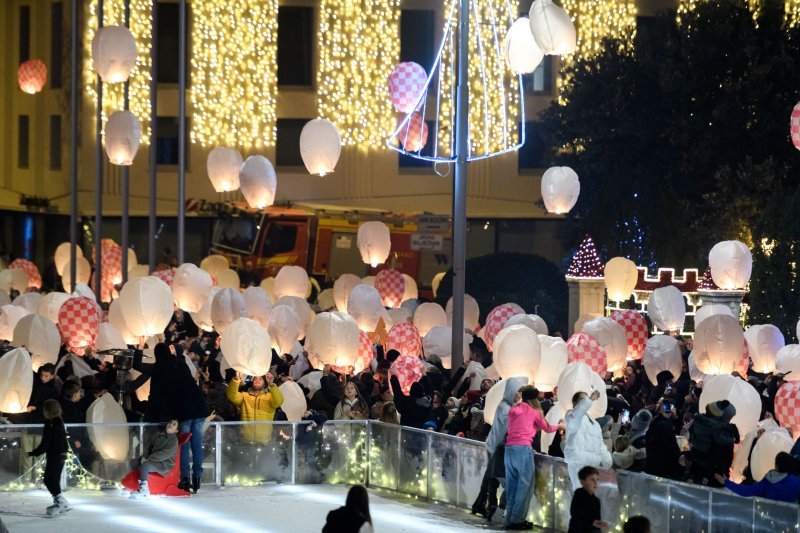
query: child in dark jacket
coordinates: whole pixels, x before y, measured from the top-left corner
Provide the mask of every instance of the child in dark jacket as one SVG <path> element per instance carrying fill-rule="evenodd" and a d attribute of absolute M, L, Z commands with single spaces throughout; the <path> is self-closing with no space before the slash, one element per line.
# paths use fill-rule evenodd
<path fill-rule="evenodd" d="M 596 468 L 589 466 L 584 466 L 578 473 L 581 486 L 574 493 L 570 508 L 570 519 L 568 533 L 598 533 L 604 529 L 608 529 L 609 524 L 601 519 L 601 502 L 595 495 L 598 485 L 599 473 Z"/>
<path fill-rule="evenodd" d="M 62 418 L 62 412 L 59 402 L 53 399 L 48 399 L 43 403 L 42 414 L 45 420 L 44 429 L 41 442 L 38 447 L 28 453 L 31 458 L 46 454 L 46 464 L 44 474 L 44 484 L 53 497 L 54 504 L 47 507 L 47 515 L 53 516 L 72 509 L 62 492 L 60 483 L 67 456 L 68 446 L 66 430 Z"/>

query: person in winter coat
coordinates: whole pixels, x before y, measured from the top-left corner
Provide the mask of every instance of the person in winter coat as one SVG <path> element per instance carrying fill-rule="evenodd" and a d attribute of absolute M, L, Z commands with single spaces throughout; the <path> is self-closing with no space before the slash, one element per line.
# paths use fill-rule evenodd
<path fill-rule="evenodd" d="M 715 474 L 727 475 L 732 463 L 734 444 L 738 443 L 740 439 L 737 427 L 729 421 L 736 415 L 735 406 L 726 400 L 708 403 L 705 409 L 705 414 L 696 416 L 690 429 L 689 442 L 691 446 L 690 456 L 692 481 L 697 484 L 705 484 L 716 487 L 723 486 L 715 479 Z"/>
<path fill-rule="evenodd" d="M 344 385 L 336 374 L 331 372 L 330 365 L 325 365 L 322 371 L 323 375 L 320 381 L 320 390 L 316 391 L 308 403 L 308 407 L 324 413 L 328 419 L 333 419 L 336 406 L 341 402 L 344 396 Z"/>
<path fill-rule="evenodd" d="M 148 478 L 150 473 L 157 473 L 165 477 L 171 471 L 175 464 L 175 460 L 179 446 L 177 436 L 179 425 L 178 420 L 172 420 L 166 424 L 164 431 L 156 433 L 151 439 L 141 460 L 138 490 L 131 493 L 130 499 L 149 496 Z"/>
<path fill-rule="evenodd" d="M 77 382 L 69 380 L 62 387 L 62 395 L 60 399 L 60 403 L 62 410 L 62 418 L 65 424 L 86 424 L 86 411 L 94 399 L 90 396 L 81 399 L 81 386 Z M 75 427 L 70 430 L 70 443 L 82 466 L 87 470 L 91 470 L 99 455 L 89 437 L 87 429 L 83 427 Z"/>
<path fill-rule="evenodd" d="M 143 363 L 143 351 L 135 350 L 132 368 L 150 377 L 150 392 L 144 418 L 145 423 L 164 423 L 176 418 L 176 397 L 174 388 L 177 374 L 177 360 L 166 343 L 159 343 L 154 347 L 155 363 Z"/>
<path fill-rule="evenodd" d="M 432 419 L 432 400 L 433 390 L 429 379 L 425 376 L 411 386 L 409 395 L 404 394 L 397 377 L 393 375 L 390 381 L 394 398 L 394 403 L 401 417 L 401 425 L 421 429 L 425 422 Z"/>
<path fill-rule="evenodd" d="M 666 402 L 662 402 L 658 407 L 658 413 L 651 423 L 646 435 L 646 465 L 644 470 L 647 474 L 680 481 L 683 476 L 683 468 L 680 463 L 681 453 L 674 430 L 674 422 L 676 415 L 676 409 Z"/>
<path fill-rule="evenodd" d="M 176 358 L 176 370 L 173 391 L 176 401 L 174 409 L 179 423 L 180 433 L 191 434 L 190 441 L 181 448 L 180 462 L 181 478 L 179 488 L 196 493 L 200 487 L 203 469 L 204 456 L 203 445 L 203 428 L 210 411 L 205 398 L 192 375 L 183 356 Z M 170 346 L 171 354 L 175 355 L 174 348 Z M 192 458 L 190 471 L 190 451 Z M 191 475 L 191 485 L 189 480 Z"/>
<path fill-rule="evenodd" d="M 235 377 L 228 385 L 227 394 L 229 401 L 241 409 L 240 420 L 244 422 L 263 421 L 274 421 L 275 411 L 283 404 L 283 396 L 278 387 L 273 383 L 274 379 L 270 373 L 266 373 L 266 378 L 259 376 L 255 376 L 252 381 L 251 386 L 246 392 L 240 392 L 239 387 L 241 380 L 241 375 L 237 372 Z M 243 441 L 260 444 L 268 442 L 272 434 L 272 426 L 267 424 L 258 424 L 254 425 L 243 425 L 240 432 Z M 268 391 L 265 391 L 265 380 L 268 385 Z"/>
<path fill-rule="evenodd" d="M 356 386 L 353 382 L 348 382 L 344 388 L 344 396 L 340 402 L 336 404 L 334 411 L 334 420 L 363 420 L 369 418 L 370 409 L 367 403 L 359 392 Z"/>
<path fill-rule="evenodd" d="M 612 454 L 613 463 L 614 467 L 625 470 L 629 470 L 633 466 L 635 461 L 646 460 L 646 448 L 639 449 L 629 444 L 627 436 L 618 436 L 614 443 L 614 450 Z"/>
<path fill-rule="evenodd" d="M 393 402 L 393 396 L 391 390 L 388 386 L 381 386 L 379 392 L 378 400 L 374 402 L 371 408 L 370 415 L 370 419 L 379 419 L 381 415 L 383 408 L 384 404 L 391 402 Z"/>
<path fill-rule="evenodd" d="M 585 392 L 579 392 L 573 395 L 572 401 L 573 407 L 565 416 L 565 430 L 566 443 L 564 449 L 564 457 L 568 464 L 568 470 L 574 488 L 576 489 L 581 486 L 578 474 L 579 470 L 585 466 L 591 466 L 597 468 L 610 468 L 613 463 L 611 455 L 603 440 L 601 426 L 588 413 L 594 401 L 598 399 L 600 395 L 598 391 L 593 391 L 590 397 Z"/>
<path fill-rule="evenodd" d="M 794 460 L 789 453 L 781 452 L 775 457 L 775 469 L 769 471 L 761 481 L 751 485 L 744 485 L 735 483 L 729 480 L 724 475 L 715 474 L 715 480 L 739 496 L 756 496 L 778 501 L 787 502 L 797 504 L 800 497 L 800 477 L 792 473 L 794 468 Z"/>
<path fill-rule="evenodd" d="M 31 458 L 46 454 L 46 464 L 44 474 L 44 483 L 53 498 L 53 505 L 47 507 L 47 515 L 52 516 L 70 510 L 71 506 L 62 493 L 60 484 L 62 472 L 65 465 L 68 449 L 68 444 L 66 430 L 62 418 L 62 412 L 59 403 L 54 399 L 48 399 L 43 403 L 41 413 L 45 421 L 41 442 L 36 448 L 28 453 Z"/>
<path fill-rule="evenodd" d="M 315 484 L 324 482 L 324 467 L 320 463 L 322 450 L 323 438 L 322 428 L 324 423 L 328 420 L 325 414 L 310 409 L 305 411 L 301 419 L 303 421 L 307 421 L 310 423 L 298 426 L 298 434 L 296 440 L 298 452 L 300 457 L 305 463 L 305 468 L 300 470 L 308 477 L 300 482 Z"/>
<path fill-rule="evenodd" d="M 355 485 L 349 489 L 345 504 L 346 505 L 328 513 L 322 533 L 372 533 L 373 531 L 369 507 L 368 493 L 364 487 L 360 485 Z"/>
<path fill-rule="evenodd" d="M 599 473 L 595 467 L 585 466 L 579 470 L 578 474 L 580 485 L 574 492 L 570 507 L 570 520 L 567 533 L 598 533 L 609 528 L 609 524 L 601 519 L 601 502 L 595 495 L 599 481 Z"/>
<path fill-rule="evenodd" d="M 19 417 L 19 423 L 32 424 L 41 424 L 45 422 L 43 411 L 44 403 L 48 400 L 58 400 L 58 391 L 55 386 L 55 366 L 49 363 L 39 367 L 38 371 L 35 376 L 33 388 L 26 412 Z M 21 440 L 23 452 L 31 451 L 37 447 L 41 441 L 41 436 L 36 429 L 24 432 Z M 33 465 L 33 461 L 27 453 L 22 453 L 20 457 L 21 474 L 30 471 Z"/>
<path fill-rule="evenodd" d="M 640 409 L 631 420 L 631 425 L 630 430 L 627 436 L 630 446 L 638 450 L 646 451 L 646 440 L 647 432 L 653 419 L 652 413 L 646 409 Z M 645 453 L 635 455 L 642 457 L 633 461 L 635 462 L 627 469 L 634 472 L 642 472 L 646 466 Z"/>

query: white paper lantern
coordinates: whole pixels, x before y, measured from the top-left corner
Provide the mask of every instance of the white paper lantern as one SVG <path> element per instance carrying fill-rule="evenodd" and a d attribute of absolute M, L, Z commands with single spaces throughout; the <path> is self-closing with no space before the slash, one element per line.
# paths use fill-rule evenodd
<path fill-rule="evenodd" d="M 769 471 L 775 468 L 775 459 L 778 454 L 782 452 L 789 453 L 794 445 L 793 439 L 785 429 L 778 429 L 776 430 L 766 431 L 758 440 L 752 450 L 750 462 L 751 468 L 751 474 L 756 482 L 761 481 Z"/>
<path fill-rule="evenodd" d="M 438 289 L 441 282 L 445 276 L 447 272 L 440 272 L 435 274 L 432 280 L 431 285 L 434 298 L 438 296 Z"/>
<path fill-rule="evenodd" d="M 688 362 L 687 362 L 690 378 L 694 381 L 698 383 L 707 381 L 709 379 L 714 376 L 708 376 L 699 370 L 695 362 L 695 353 L 693 350 L 688 357 Z"/>
<path fill-rule="evenodd" d="M 511 71 L 516 74 L 525 74 L 532 73 L 537 68 L 544 58 L 544 53 L 536 42 L 531 31 L 530 22 L 528 18 L 523 16 L 513 23 L 506 34 L 503 45 L 506 64 Z"/>
<path fill-rule="evenodd" d="M 469 294 L 464 294 L 464 327 L 474 332 L 478 330 L 480 326 L 479 322 L 480 312 L 479 306 L 476 300 Z M 453 298 L 451 297 L 447 302 L 445 311 L 448 325 L 452 325 L 452 314 Z"/>
<path fill-rule="evenodd" d="M 716 401 L 727 400 L 735 406 L 736 414 L 731 422 L 737 426 L 740 435 L 745 435 L 750 431 L 755 428 L 759 420 L 762 406 L 760 396 L 754 387 L 740 378 L 726 374 L 713 377 L 704 383 L 703 390 L 699 399 L 699 410 L 704 413 L 707 404 Z"/>
<path fill-rule="evenodd" d="M 372 287 L 375 287 L 376 283 L 376 276 L 366 276 L 362 278 L 361 277 L 361 282 Z"/>
<path fill-rule="evenodd" d="M 241 191 L 250 208 L 262 209 L 273 204 L 276 192 L 277 184 L 277 177 L 273 166 L 267 158 L 258 155 L 248 157 L 241 168 L 240 175 L 240 185 Z"/>
<path fill-rule="evenodd" d="M 584 323 L 581 331 L 590 335 L 597 341 L 606 353 L 608 366 L 607 371 L 612 373 L 621 371 L 626 366 L 627 346 L 627 336 L 623 327 L 613 320 L 607 317 L 598 317 Z"/>
<path fill-rule="evenodd" d="M 54 256 L 54 261 L 57 273 L 61 273 L 65 265 L 66 265 L 70 262 L 71 254 L 71 244 L 68 242 L 63 242 L 56 248 Z M 83 257 L 83 252 L 80 246 L 76 246 L 76 258 Z"/>
<path fill-rule="evenodd" d="M 533 383 L 538 372 L 541 356 L 541 345 L 538 335 L 531 329 L 523 325 L 516 325 L 504 328 L 496 337 L 493 344 L 494 366 L 501 378 L 507 379 L 513 376 L 526 376 L 529 382 Z"/>
<path fill-rule="evenodd" d="M 52 292 L 45 295 L 40 302 L 37 311 L 37 313 L 44 316 L 54 323 L 58 322 L 58 313 L 63 303 L 70 298 L 69 294 L 62 292 Z"/>
<path fill-rule="evenodd" d="M 237 272 L 231 269 L 223 269 L 225 270 L 218 271 L 215 277 L 218 287 L 225 289 L 233 289 L 238 290 L 240 286 L 240 278 Z"/>
<path fill-rule="evenodd" d="M 13 301 L 13 305 L 15 305 L 23 308 L 30 313 L 33 314 L 37 313 L 40 304 L 43 299 L 43 294 L 36 292 L 31 292 L 18 295 Z"/>
<path fill-rule="evenodd" d="M 305 166 L 310 174 L 316 174 L 323 176 L 334 171 L 340 155 L 341 147 L 341 139 L 337 128 L 332 122 L 326 119 L 313 119 L 304 125 L 299 140 L 301 156 Z"/>
<path fill-rule="evenodd" d="M 334 299 L 338 311 L 343 312 L 347 312 L 347 303 L 351 292 L 354 287 L 362 283 L 361 278 L 353 274 L 342 274 L 334 283 L 333 289 L 334 293 Z"/>
<path fill-rule="evenodd" d="M 91 276 L 91 266 L 88 260 L 83 257 L 78 257 L 76 260 L 76 289 L 78 284 L 86 285 L 88 284 Z M 71 285 L 71 275 L 70 264 L 68 261 L 60 272 L 62 284 L 66 292 L 68 293 L 75 292 Z"/>
<path fill-rule="evenodd" d="M 557 385 L 559 377 L 568 364 L 568 351 L 566 343 L 561 337 L 552 337 L 540 334 L 538 336 L 541 348 L 540 364 L 535 378 L 534 383 L 539 390 L 543 392 L 552 392 Z"/>
<path fill-rule="evenodd" d="M 709 253 L 709 264 L 713 281 L 720 288 L 729 290 L 746 288 L 752 272 L 752 256 L 748 246 L 738 241 L 723 241 L 716 244 Z"/>
<path fill-rule="evenodd" d="M 215 191 L 219 193 L 234 191 L 239 188 L 239 175 L 243 160 L 242 156 L 239 151 L 233 148 L 225 147 L 215 147 L 209 154 L 207 158 L 207 170 L 209 178 Z"/>
<path fill-rule="evenodd" d="M 403 322 L 407 322 L 413 324 L 413 313 L 409 310 L 405 308 L 400 307 L 393 309 L 389 309 L 388 312 L 390 318 L 393 324 L 396 325 Z"/>
<path fill-rule="evenodd" d="M 785 374 L 785 381 L 800 381 L 800 345 L 796 344 L 787 344 L 776 353 L 776 373 Z"/>
<path fill-rule="evenodd" d="M 574 362 L 567 365 L 558 380 L 558 404 L 562 411 L 562 417 L 569 410 L 573 408 L 572 399 L 577 392 L 583 392 L 588 395 L 592 395 L 592 387 L 599 393 L 599 398 L 594 402 L 588 412 L 590 418 L 599 418 L 606 414 L 608 400 L 604 381 L 588 366 L 581 362 Z"/>
<path fill-rule="evenodd" d="M 628 299 L 632 294 L 636 286 L 638 279 L 638 270 L 634 262 L 624 257 L 614 257 L 605 264 L 604 271 L 604 279 L 608 294 L 609 300 L 620 302 Z"/>
<path fill-rule="evenodd" d="M 298 340 L 305 337 L 307 330 L 316 315 L 305 298 L 293 296 L 284 296 L 275 300 L 275 305 L 284 305 L 293 309 L 298 317 L 300 330 Z"/>
<path fill-rule="evenodd" d="M 700 371 L 708 375 L 729 374 L 737 369 L 744 353 L 744 336 L 737 320 L 729 315 L 712 315 L 702 322 L 696 329 L 694 343 L 695 363 Z"/>
<path fill-rule="evenodd" d="M 127 418 L 122 408 L 114 399 L 112 395 L 107 393 L 96 400 L 89 406 L 86 415 L 87 424 L 91 424 L 88 428 L 89 437 L 102 458 L 108 461 L 122 462 L 128 460 L 129 442 L 129 429 L 125 426 L 110 426 L 97 424 L 127 424 Z"/>
<path fill-rule="evenodd" d="M 580 183 L 577 175 L 570 167 L 551 167 L 543 174 L 541 184 L 541 193 L 546 209 L 550 212 L 557 214 L 566 214 L 573 208 L 577 201 L 580 191 Z"/>
<path fill-rule="evenodd" d="M 362 284 L 353 288 L 349 296 L 347 311 L 352 317 L 356 319 L 360 329 L 366 333 L 374 332 L 378 324 L 379 320 L 384 319 L 385 326 L 387 331 L 391 328 L 391 321 L 388 314 L 382 304 L 380 295 L 374 287 Z"/>
<path fill-rule="evenodd" d="M 138 344 L 139 340 L 136 336 L 131 333 L 125 321 L 120 304 L 119 299 L 112 301 L 109 307 L 108 316 L 108 323 L 112 325 L 122 336 L 126 344 Z"/>
<path fill-rule="evenodd" d="M 148 276 L 130 281 L 120 290 L 119 302 L 120 310 L 130 333 L 136 337 L 146 337 L 162 333 L 170 322 L 174 311 L 173 297 L 172 292 L 167 284 L 154 276 Z"/>
<path fill-rule="evenodd" d="M 676 380 L 680 376 L 682 367 L 682 360 L 680 348 L 676 339 L 666 335 L 658 335 L 648 339 L 643 354 L 643 362 L 647 376 L 650 381 L 654 386 L 657 385 L 657 375 L 663 371 L 670 371 Z"/>
<path fill-rule="evenodd" d="M 105 126 L 104 135 L 105 150 L 111 163 L 120 166 L 128 166 L 132 165 L 140 144 L 141 130 L 139 121 L 131 111 L 121 110 L 110 115 Z"/>
<path fill-rule="evenodd" d="M 211 316 L 211 311 L 214 299 L 221 289 L 218 287 L 213 287 L 209 293 L 208 297 L 202 307 L 196 312 L 191 314 L 192 319 L 198 327 L 204 331 L 209 332 L 214 331 L 213 322 Z"/>
<path fill-rule="evenodd" d="M 94 69 L 105 83 L 124 83 L 129 78 L 130 74 L 136 63 L 137 52 L 135 39 L 129 29 L 123 26 L 112 25 L 103 27 L 97 30 L 92 40 L 92 60 Z"/>
<path fill-rule="evenodd" d="M 294 310 L 288 305 L 276 305 L 272 309 L 270 316 L 270 320 L 268 329 L 272 342 L 272 347 L 280 354 L 286 354 L 291 352 L 294 342 L 300 338 L 300 320 Z"/>
<path fill-rule="evenodd" d="M 269 295 L 272 302 L 275 302 L 277 299 L 274 292 L 274 287 L 275 277 L 267 277 L 261 281 L 260 285 Z"/>
<path fill-rule="evenodd" d="M 213 286 L 213 282 L 210 274 L 191 263 L 183 263 L 175 272 L 172 287 L 175 305 L 179 308 L 187 312 L 192 313 L 199 311 L 200 309 L 207 300 Z"/>
<path fill-rule="evenodd" d="M 111 324 L 106 322 L 100 324 L 96 341 L 96 348 L 97 352 L 115 349 L 127 349 L 127 343 L 119 330 Z"/>
<path fill-rule="evenodd" d="M 137 264 L 129 269 L 128 276 L 128 281 L 139 278 L 149 276 L 149 265 L 143 265 Z"/>
<path fill-rule="evenodd" d="M 280 409 L 286 414 L 288 421 L 300 421 L 307 409 L 307 401 L 302 389 L 298 384 L 293 381 L 286 381 L 278 387 L 284 399 Z"/>
<path fill-rule="evenodd" d="M 216 254 L 205 257 L 201 262 L 199 267 L 209 273 L 215 279 L 218 273 L 229 268 L 229 263 L 226 257 Z"/>
<path fill-rule="evenodd" d="M 249 287 L 243 294 L 249 317 L 255 320 L 264 327 L 267 328 L 269 324 L 270 313 L 272 308 L 272 303 L 268 294 L 262 287 Z"/>
<path fill-rule="evenodd" d="M 32 392 L 33 384 L 32 362 L 29 353 L 23 348 L 16 348 L 0 357 L 0 413 L 21 413 L 25 412 Z"/>
<path fill-rule="evenodd" d="M 775 371 L 776 355 L 780 349 L 785 346 L 785 341 L 783 335 L 777 327 L 770 324 L 764 325 L 754 325 L 750 327 L 743 333 L 749 347 L 749 354 L 753 364 L 753 368 L 756 372 L 763 373 L 771 373 Z"/>
<path fill-rule="evenodd" d="M 508 380 L 500 380 L 495 383 L 487 393 L 484 400 L 483 419 L 486 424 L 493 425 L 493 424 L 497 409 L 502 401 Z"/>
<path fill-rule="evenodd" d="M 305 347 L 310 360 L 316 360 L 315 366 L 327 364 L 343 368 L 355 366 L 358 350 L 360 334 L 358 325 L 355 319 L 345 313 L 337 312 L 325 312 L 318 315 L 310 326 L 307 334 Z"/>
<path fill-rule="evenodd" d="M 402 297 L 401 303 L 405 301 L 412 300 L 416 300 L 419 298 L 419 294 L 418 287 L 416 281 L 412 277 L 407 274 L 403 273 L 402 275 L 404 280 L 404 293 Z"/>
<path fill-rule="evenodd" d="M 271 348 L 272 342 L 266 329 L 254 320 L 242 316 L 228 324 L 221 339 L 220 348 L 230 366 L 237 371 L 250 376 L 263 376 L 268 372 L 271 361 Z"/>
<path fill-rule="evenodd" d="M 575 27 L 568 13 L 561 7 L 555 4 L 550 0 L 536 0 L 532 5 L 529 12 L 530 28 L 536 43 L 545 54 L 552 55 L 567 55 L 573 53 L 577 47 L 577 35 Z"/>
<path fill-rule="evenodd" d="M 315 370 L 304 375 L 296 382 L 309 390 L 307 397 L 312 398 L 315 393 L 321 389 L 321 379 L 323 378 L 322 371 L 319 370 Z"/>
<path fill-rule="evenodd" d="M 514 325 L 523 325 L 531 329 L 539 335 L 548 335 L 549 331 L 547 325 L 543 319 L 537 315 L 533 314 L 518 314 L 509 318 L 506 322 L 504 327 L 508 327 Z"/>
<path fill-rule="evenodd" d="M 685 318 L 685 302 L 682 294 L 679 289 L 672 285 L 658 288 L 653 291 L 648 302 L 647 310 L 650 318 L 654 325 L 659 329 L 663 331 L 678 331 L 682 328 Z"/>
<path fill-rule="evenodd" d="M 706 319 L 712 315 L 721 314 L 725 314 L 734 317 L 733 312 L 729 306 L 721 304 L 705 304 L 696 312 L 694 320 L 695 329 Z"/>
<path fill-rule="evenodd" d="M 9 341 L 13 340 L 14 329 L 19 321 L 24 317 L 30 314 L 27 310 L 21 307 L 12 305 L 5 305 L 0 308 L 0 339 Z"/>
<path fill-rule="evenodd" d="M 418 330 L 421 337 L 424 337 L 433 327 L 440 326 L 446 326 L 448 323 L 445 311 L 439 304 L 427 302 L 420 305 L 415 312 L 413 318 L 413 324 Z"/>
<path fill-rule="evenodd" d="M 40 314 L 31 314 L 21 318 L 17 323 L 13 331 L 12 345 L 18 347 L 24 347 L 29 351 L 33 371 L 36 372 L 40 366 L 49 363 L 56 364 L 61 344 L 61 336 L 56 324 Z"/>
<path fill-rule="evenodd" d="M 27 290 L 29 279 L 28 275 L 21 269 L 7 269 L 0 272 L 0 289 L 6 291 L 7 293 L 15 290 L 21 293 Z"/>
<path fill-rule="evenodd" d="M 391 236 L 389 228 L 383 222 L 377 221 L 369 221 L 361 224 L 358 229 L 357 238 L 357 245 L 364 263 L 376 267 L 387 260 L 391 249 Z"/>
<path fill-rule="evenodd" d="M 291 265 L 282 266 L 275 278 L 274 293 L 278 299 L 284 296 L 292 296 L 305 299 L 309 291 L 310 285 L 308 274 L 303 267 Z"/>
<path fill-rule="evenodd" d="M 449 326 L 435 326 L 429 330 L 423 339 L 423 350 L 426 357 L 436 356 L 441 360 L 443 368 L 450 369 L 452 365 L 452 328 Z M 465 360 L 469 359 L 471 350 L 469 345 L 472 341 L 472 336 L 465 332 L 462 345 L 462 358 Z"/>
<path fill-rule="evenodd" d="M 211 306 L 210 317 L 216 331 L 222 334 L 228 325 L 242 317 L 248 317 L 246 302 L 243 295 L 237 289 L 229 288 L 223 288 L 215 295 Z M 233 364 L 229 359 L 229 363 Z"/>

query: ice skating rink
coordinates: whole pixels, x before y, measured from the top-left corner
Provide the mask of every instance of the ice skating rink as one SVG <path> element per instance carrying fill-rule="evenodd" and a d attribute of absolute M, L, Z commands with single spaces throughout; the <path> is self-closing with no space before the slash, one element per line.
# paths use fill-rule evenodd
<path fill-rule="evenodd" d="M 53 502 L 46 490 L 19 492 L 0 492 L 0 518 L 11 533 L 44 532 L 96 533 L 102 531 L 149 533 L 194 533 L 204 531 L 320 532 L 329 511 L 343 505 L 348 487 L 332 485 L 267 485 L 260 487 L 231 487 L 227 488 L 203 487 L 198 494 L 187 498 L 169 498 L 158 496 L 132 501 L 121 495 L 119 491 L 88 491 L 70 490 L 65 494 L 74 508 L 64 515 L 53 518 L 43 518 L 45 508 Z M 370 490 L 370 509 L 376 533 L 402 532 L 443 533 L 502 529 L 502 515 L 496 515 L 491 525 L 479 517 L 472 516 L 466 511 L 383 492 Z"/>

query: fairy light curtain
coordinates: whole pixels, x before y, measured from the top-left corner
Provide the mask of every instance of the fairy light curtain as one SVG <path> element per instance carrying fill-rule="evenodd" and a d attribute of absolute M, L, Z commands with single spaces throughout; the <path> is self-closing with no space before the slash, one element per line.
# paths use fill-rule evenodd
<path fill-rule="evenodd" d="M 785 18 L 787 28 L 792 28 L 800 24 L 800 0 L 785 0 L 784 6 Z M 679 0 L 676 19 L 679 24 L 682 22 L 682 16 L 691 11 L 703 0 Z M 753 14 L 754 20 L 758 17 L 763 0 L 748 0 L 748 4 Z"/>

